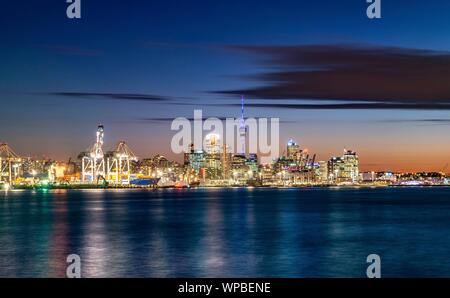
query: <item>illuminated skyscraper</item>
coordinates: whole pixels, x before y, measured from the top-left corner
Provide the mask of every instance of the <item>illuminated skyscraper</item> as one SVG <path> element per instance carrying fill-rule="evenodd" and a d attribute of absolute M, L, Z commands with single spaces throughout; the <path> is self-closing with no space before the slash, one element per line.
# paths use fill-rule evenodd
<path fill-rule="evenodd" d="M 221 147 L 220 140 L 220 136 L 216 134 L 212 133 L 209 133 L 205 138 L 205 149 L 206 153 L 211 154 L 215 154 L 220 153 Z"/>
<path fill-rule="evenodd" d="M 230 153 L 226 144 L 223 144 L 222 147 L 221 157 L 222 171 L 222 179 L 229 179 L 231 176 L 231 164 L 232 154 Z"/>
<path fill-rule="evenodd" d="M 332 157 L 328 162 L 328 178 L 330 183 L 337 183 L 344 169 L 343 161 L 341 157 Z"/>
<path fill-rule="evenodd" d="M 233 180 L 237 183 L 243 184 L 246 183 L 247 179 L 246 175 L 248 172 L 248 167 L 246 164 L 246 157 L 240 154 L 236 154 L 232 156 L 231 166 L 232 170 L 232 176 Z"/>
<path fill-rule="evenodd" d="M 342 178 L 345 180 L 352 181 L 350 182 L 355 183 L 358 181 L 359 177 L 359 160 L 358 156 L 355 151 L 348 150 L 344 150 L 344 154 L 342 158 L 344 162 L 344 170 L 342 174 Z"/>
<path fill-rule="evenodd" d="M 248 159 L 246 160 L 246 164 L 248 168 L 249 179 L 250 178 L 255 178 L 258 176 L 259 168 L 258 158 L 257 154 L 253 153 L 249 153 Z"/>
<path fill-rule="evenodd" d="M 205 138 L 205 149 L 206 153 L 205 156 L 205 164 L 206 178 L 212 180 L 216 180 L 222 178 L 222 160 L 221 151 L 220 136 L 216 134 L 210 133 Z"/>
<path fill-rule="evenodd" d="M 299 157 L 298 156 L 301 152 L 300 146 L 292 139 L 291 138 L 288 142 L 287 147 L 287 158 L 295 160 Z"/>
<path fill-rule="evenodd" d="M 359 178 L 359 159 L 355 151 L 348 150 L 344 150 L 344 153 L 342 157 L 333 157 L 329 160 L 328 165 L 328 169 L 329 181 L 333 183 L 357 183 Z"/>
<path fill-rule="evenodd" d="M 297 143 L 292 139 L 290 139 L 287 144 L 286 159 L 288 161 L 292 163 L 291 166 L 295 166 L 299 168 L 300 169 L 302 169 L 308 166 L 308 157 L 309 159 L 308 150 L 306 149 L 301 149 L 299 144 Z"/>
<path fill-rule="evenodd" d="M 192 151 L 192 152 L 189 157 L 189 165 L 197 174 L 199 173 L 201 169 L 205 167 L 205 156 L 204 151 L 200 150 L 195 150 L 197 151 Z"/>

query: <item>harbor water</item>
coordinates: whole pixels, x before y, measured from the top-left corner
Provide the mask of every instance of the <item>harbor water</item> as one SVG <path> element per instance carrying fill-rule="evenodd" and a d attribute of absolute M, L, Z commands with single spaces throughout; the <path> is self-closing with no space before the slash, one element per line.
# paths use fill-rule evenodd
<path fill-rule="evenodd" d="M 411 187 L 407 188 L 311 188 L 297 189 L 233 188 L 136 190 L 35 190 L 0 192 L 0 277 L 65 277 L 68 254 L 80 255 L 82 277 L 366 277 L 366 259 L 369 254 L 378 254 L 381 258 L 381 277 L 450 277 L 450 187 Z"/>

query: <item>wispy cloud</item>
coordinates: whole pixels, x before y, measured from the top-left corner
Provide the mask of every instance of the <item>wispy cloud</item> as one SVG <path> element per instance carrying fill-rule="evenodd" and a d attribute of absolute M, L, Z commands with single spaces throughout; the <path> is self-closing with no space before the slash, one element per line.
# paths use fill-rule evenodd
<path fill-rule="evenodd" d="M 75 98 L 84 98 L 109 100 L 121 100 L 144 101 L 166 101 L 170 100 L 179 99 L 174 97 L 158 95 L 150 94 L 128 93 L 110 93 L 88 92 L 50 92 L 46 95 L 61 96 Z"/>
<path fill-rule="evenodd" d="M 388 119 L 386 120 L 380 120 L 376 122 L 379 122 L 384 123 L 405 124 L 411 125 L 426 126 L 446 126 L 450 125 L 450 119 Z"/>
<path fill-rule="evenodd" d="M 151 118 L 144 117 L 146 118 L 138 118 L 134 120 L 130 121 L 130 122 L 151 123 L 169 123 L 179 117 L 157 117 Z M 216 118 L 220 120 L 220 121 L 224 121 L 229 118 L 233 118 L 234 117 L 229 117 L 207 116 L 203 116 L 202 120 L 204 121 L 207 119 L 212 118 Z M 296 123 L 301 122 L 303 121 L 291 120 L 280 120 L 280 123 Z M 196 119 L 192 118 L 185 118 L 189 121 L 193 121 Z M 253 117 L 257 120 L 258 120 L 264 117 Z"/>
<path fill-rule="evenodd" d="M 442 104 L 410 103 L 412 104 L 404 103 L 390 103 L 347 103 L 325 104 L 296 104 L 274 103 L 247 103 L 246 107 L 274 109 L 308 110 L 356 110 L 369 109 L 388 110 L 386 109 L 395 110 L 401 109 L 410 110 L 450 110 L 450 104 Z M 241 105 L 237 104 L 222 104 L 222 106 L 230 106 L 237 107 Z"/>
<path fill-rule="evenodd" d="M 304 99 L 320 101 L 331 100 L 348 102 L 342 104 L 264 106 L 272 107 L 315 109 L 450 109 L 450 52 L 403 48 L 363 45 L 299 45 L 297 46 L 236 46 L 231 48 L 249 53 L 258 58 L 260 65 L 269 68 L 266 72 L 248 77 L 260 83 L 260 87 L 231 90 L 221 90 L 212 92 L 223 94 L 244 94 L 250 98 L 263 99 Z"/>
<path fill-rule="evenodd" d="M 422 123 L 449 123 L 450 125 L 450 119 L 392 119 L 390 120 L 381 120 L 384 122 L 395 122 L 399 123 L 402 122 L 406 122 L 406 123 L 410 122 L 415 123 L 413 122 Z"/>

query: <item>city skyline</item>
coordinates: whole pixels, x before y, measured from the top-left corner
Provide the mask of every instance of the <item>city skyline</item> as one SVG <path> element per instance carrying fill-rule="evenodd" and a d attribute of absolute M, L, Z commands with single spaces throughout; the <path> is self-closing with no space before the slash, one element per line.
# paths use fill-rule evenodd
<path fill-rule="evenodd" d="M 450 161 L 450 138 L 446 138 L 450 122 L 450 91 L 446 85 L 449 80 L 450 42 L 446 35 L 450 26 L 444 12 L 450 10 L 450 3 L 437 0 L 434 6 L 408 5 L 408 1 L 383 2 L 383 19 L 370 21 L 365 15 L 366 1 L 341 3 L 334 1 L 312 3 L 304 1 L 283 1 L 283 6 L 248 1 L 179 3 L 174 1 L 158 1 L 123 4 L 118 1 L 109 1 L 107 12 L 100 1 L 84 1 L 81 20 L 68 20 L 65 15 L 66 2 L 41 1 L 32 4 L 14 3 L 4 4 L 5 17 L 0 20 L 3 42 L 0 48 L 1 69 L 0 94 L 3 109 L 0 130 L 0 141 L 9 143 L 20 156 L 45 156 L 62 161 L 75 157 L 92 143 L 96 125 L 105 124 L 105 148 L 113 148 L 119 140 L 126 140 L 137 156 L 144 158 L 160 154 L 181 162 L 183 157 L 170 152 L 170 139 L 176 133 L 170 130 L 171 119 L 178 117 L 192 118 L 194 109 L 202 109 L 205 117 L 240 117 L 240 94 L 246 95 L 246 117 L 280 117 L 280 148 L 292 138 L 323 160 L 341 153 L 344 148 L 358 151 L 362 171 L 395 171 L 399 172 L 442 171 Z"/>

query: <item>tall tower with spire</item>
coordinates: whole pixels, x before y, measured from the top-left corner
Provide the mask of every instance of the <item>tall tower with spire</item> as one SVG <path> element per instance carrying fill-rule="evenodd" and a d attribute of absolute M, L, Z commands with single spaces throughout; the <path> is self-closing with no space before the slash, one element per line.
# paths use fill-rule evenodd
<path fill-rule="evenodd" d="M 246 150 L 246 131 L 244 115 L 244 96 L 241 96 L 241 111 L 240 126 L 239 130 L 240 144 L 239 152 L 238 153 L 245 156 Z"/>

